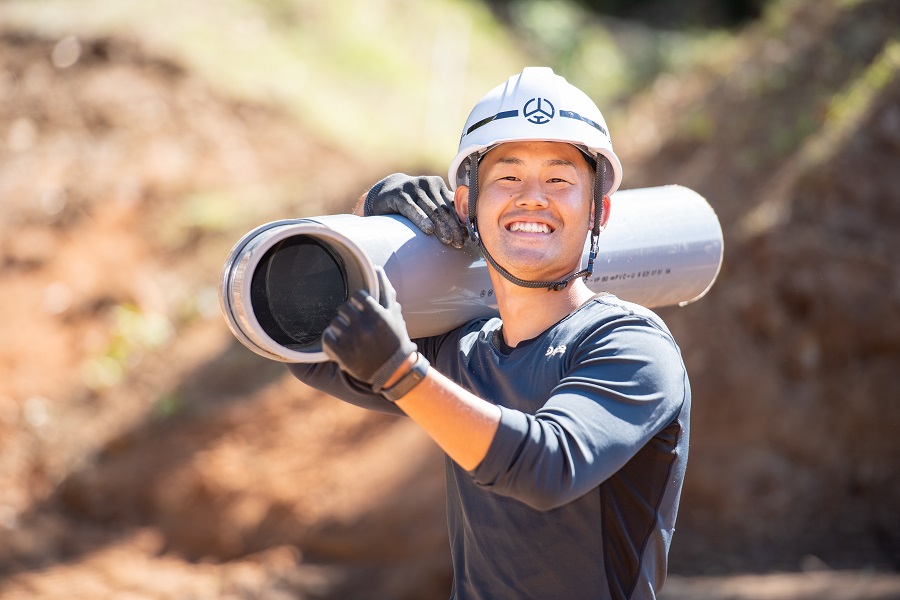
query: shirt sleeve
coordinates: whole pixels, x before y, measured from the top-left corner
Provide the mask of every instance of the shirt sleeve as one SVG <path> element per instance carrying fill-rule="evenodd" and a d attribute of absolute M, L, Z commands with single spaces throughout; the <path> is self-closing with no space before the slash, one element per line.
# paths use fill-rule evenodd
<path fill-rule="evenodd" d="M 405 415 L 397 406 L 380 395 L 373 392 L 368 385 L 352 378 L 342 371 L 335 362 L 331 361 L 317 363 L 295 363 L 287 365 L 289 371 L 299 380 L 312 387 L 351 404 L 367 409 L 397 415 Z"/>
<path fill-rule="evenodd" d="M 379 394 L 374 393 L 369 386 L 347 375 L 332 360 L 319 363 L 293 363 L 287 365 L 288 369 L 295 377 L 309 386 L 349 403 L 367 409 L 397 415 L 405 416 L 402 410 Z M 418 351 L 424 354 L 430 361 L 434 361 L 437 352 L 449 334 L 429 338 L 421 338 L 412 340 L 417 346 Z"/>
<path fill-rule="evenodd" d="M 651 439 L 678 416 L 688 392 L 687 378 L 679 350 L 668 332 L 647 319 L 633 315 L 627 319 L 602 326 L 591 332 L 573 353 L 565 373 L 547 401 L 534 415 L 501 406 L 500 426 L 484 460 L 471 474 L 477 484 L 494 492 L 517 499 L 537 509 L 546 510 L 568 503 L 598 486 L 623 466 Z"/>

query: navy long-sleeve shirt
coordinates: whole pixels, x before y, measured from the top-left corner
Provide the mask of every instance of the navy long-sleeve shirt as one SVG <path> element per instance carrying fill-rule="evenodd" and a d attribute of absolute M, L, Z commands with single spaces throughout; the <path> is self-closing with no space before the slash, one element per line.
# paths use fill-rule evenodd
<path fill-rule="evenodd" d="M 508 349 L 502 341 L 499 318 L 477 320 L 444 335 L 417 340 L 419 348 L 437 370 L 481 398 L 500 406 L 501 424 L 483 462 L 471 472 L 446 459 L 448 521 L 454 572 L 453 599 L 654 598 L 665 579 L 667 560 L 687 459 L 691 387 L 677 346 L 662 321 L 651 311 L 608 295 L 599 295 L 535 338 Z M 397 413 L 399 409 L 341 373 L 333 362 L 314 365 L 290 365 L 291 371 L 304 382 L 357 405 Z"/>

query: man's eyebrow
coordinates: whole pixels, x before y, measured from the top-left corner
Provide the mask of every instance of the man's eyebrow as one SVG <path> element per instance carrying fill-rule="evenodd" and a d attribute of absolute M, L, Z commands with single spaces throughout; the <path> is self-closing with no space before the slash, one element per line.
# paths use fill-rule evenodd
<path fill-rule="evenodd" d="M 507 164 L 524 165 L 524 161 L 516 157 L 502 157 L 497 160 L 497 164 Z"/>
<path fill-rule="evenodd" d="M 575 167 L 575 164 L 569 160 L 556 158 L 558 159 L 548 159 L 544 164 L 548 166 L 568 166 Z M 525 165 L 524 161 L 521 159 L 513 156 L 510 156 L 497 159 L 497 164 L 504 164 Z"/>
<path fill-rule="evenodd" d="M 568 166 L 575 167 L 574 163 L 568 160 L 564 159 L 550 159 L 544 163 L 550 166 Z"/>

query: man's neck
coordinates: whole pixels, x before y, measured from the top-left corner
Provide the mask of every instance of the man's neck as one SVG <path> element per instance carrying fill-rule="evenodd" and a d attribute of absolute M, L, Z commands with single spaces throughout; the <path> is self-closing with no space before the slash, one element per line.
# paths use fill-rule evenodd
<path fill-rule="evenodd" d="M 565 289 L 558 291 L 549 291 L 545 288 L 526 288 L 513 284 L 495 273 L 491 273 L 500 314 L 503 324 L 502 330 L 505 342 L 513 348 L 524 340 L 534 338 L 572 312 L 594 295 L 581 278 L 572 281 Z"/>

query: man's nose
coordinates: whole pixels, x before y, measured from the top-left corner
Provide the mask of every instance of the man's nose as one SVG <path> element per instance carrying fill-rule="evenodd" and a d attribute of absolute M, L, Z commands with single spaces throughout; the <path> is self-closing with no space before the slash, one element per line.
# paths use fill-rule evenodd
<path fill-rule="evenodd" d="M 524 207 L 546 207 L 548 204 L 548 200 L 539 181 L 535 179 L 526 181 L 519 195 L 516 200 L 516 205 Z"/>

